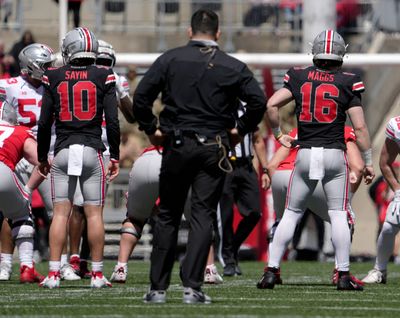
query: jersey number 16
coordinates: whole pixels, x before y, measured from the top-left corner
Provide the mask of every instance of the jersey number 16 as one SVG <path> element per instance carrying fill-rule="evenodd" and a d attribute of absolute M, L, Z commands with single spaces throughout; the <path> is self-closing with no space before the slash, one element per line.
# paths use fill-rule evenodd
<path fill-rule="evenodd" d="M 300 91 L 302 95 L 302 108 L 299 120 L 303 122 L 312 122 L 314 117 L 317 122 L 323 123 L 330 123 L 334 121 L 337 117 L 338 105 L 333 98 L 335 97 L 339 97 L 339 89 L 335 85 L 331 84 L 323 83 L 315 87 L 313 87 L 313 83 L 309 82 L 303 84 Z M 313 101 L 311 97 L 313 89 L 315 90 L 314 96 L 315 96 Z M 313 107 L 313 112 L 310 111 Z"/>

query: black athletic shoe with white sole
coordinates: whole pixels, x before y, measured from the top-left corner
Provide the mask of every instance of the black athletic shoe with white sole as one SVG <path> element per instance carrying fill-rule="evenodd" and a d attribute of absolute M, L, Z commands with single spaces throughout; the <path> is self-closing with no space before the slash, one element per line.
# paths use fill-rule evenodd
<path fill-rule="evenodd" d="M 166 291 L 164 290 L 150 290 L 149 292 L 144 295 L 143 300 L 146 303 L 152 303 L 156 304 L 159 303 L 159 304 L 167 302 L 166 301 Z"/>
<path fill-rule="evenodd" d="M 189 287 L 185 287 L 184 289 L 183 296 L 183 303 L 188 304 L 210 304 L 211 302 L 211 298 L 203 292 L 201 290 L 197 290 Z"/>

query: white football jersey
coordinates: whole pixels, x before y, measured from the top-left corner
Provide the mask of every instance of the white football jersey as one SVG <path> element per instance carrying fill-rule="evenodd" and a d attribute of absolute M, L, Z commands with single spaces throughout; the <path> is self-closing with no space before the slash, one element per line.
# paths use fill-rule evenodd
<path fill-rule="evenodd" d="M 394 141 L 400 146 L 400 116 L 396 116 L 398 117 L 391 118 L 387 124 L 386 129 L 386 137 Z"/>
<path fill-rule="evenodd" d="M 114 72 L 114 74 L 116 78 L 116 83 L 117 87 L 119 84 L 122 88 L 123 86 L 124 91 L 128 93 L 128 97 L 129 95 L 129 84 L 126 78 L 125 77 Z M 107 139 L 106 130 L 106 125 L 104 117 L 104 113 L 103 115 L 102 132 L 102 141 L 106 148 L 106 151 L 102 154 L 105 155 L 109 155 L 109 144 Z M 118 91 L 117 94 L 117 99 L 119 102 L 118 97 Z"/>
<path fill-rule="evenodd" d="M 7 101 L 16 109 L 18 116 L 18 121 L 22 126 L 30 127 L 35 137 L 37 136 L 37 123 L 39 119 L 42 100 L 42 96 L 44 91 L 43 87 L 36 88 L 30 84 L 22 77 L 19 76 L 7 79 L 0 80 L 0 87 L 4 88 Z"/>

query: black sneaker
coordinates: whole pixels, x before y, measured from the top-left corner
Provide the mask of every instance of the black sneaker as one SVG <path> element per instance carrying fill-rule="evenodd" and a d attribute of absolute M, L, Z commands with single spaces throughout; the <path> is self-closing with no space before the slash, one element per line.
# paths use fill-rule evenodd
<path fill-rule="evenodd" d="M 346 274 L 339 276 L 339 277 L 337 285 L 337 290 L 341 290 L 358 291 L 363 291 L 363 287 L 358 283 L 354 280 L 350 274 Z"/>
<path fill-rule="evenodd" d="M 183 303 L 188 304 L 210 304 L 211 302 L 211 298 L 203 292 L 201 290 L 197 290 L 189 287 L 185 287 L 184 289 L 183 296 Z"/>
<path fill-rule="evenodd" d="M 144 295 L 143 300 L 146 303 L 165 303 L 166 301 L 166 294 L 165 290 L 150 290 L 149 292 Z"/>
<path fill-rule="evenodd" d="M 242 275 L 242 271 L 238 264 L 236 264 L 235 267 L 235 274 L 239 276 Z"/>
<path fill-rule="evenodd" d="M 226 264 L 223 270 L 223 276 L 234 276 L 238 273 L 236 273 L 236 268 L 235 264 Z"/>
<path fill-rule="evenodd" d="M 263 275 L 257 284 L 257 288 L 262 289 L 273 289 L 276 284 L 282 284 L 282 281 L 280 277 L 280 273 L 279 269 L 275 274 L 273 271 L 269 270 L 266 270 Z"/>

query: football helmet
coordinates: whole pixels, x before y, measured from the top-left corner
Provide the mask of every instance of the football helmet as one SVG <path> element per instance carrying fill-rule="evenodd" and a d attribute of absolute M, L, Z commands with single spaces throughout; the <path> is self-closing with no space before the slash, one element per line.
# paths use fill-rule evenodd
<path fill-rule="evenodd" d="M 4 121 L 12 125 L 18 125 L 18 118 L 17 114 L 15 110 L 7 101 L 2 98 L 0 98 L 0 121 Z"/>
<path fill-rule="evenodd" d="M 34 43 L 29 45 L 22 49 L 18 56 L 19 60 L 19 64 L 21 69 L 21 74 L 27 74 L 34 79 L 41 80 L 44 72 L 52 63 L 54 61 L 53 50 L 49 47 L 43 44 L 38 43 Z"/>
<path fill-rule="evenodd" d="M 116 61 L 115 52 L 112 46 L 112 45 L 107 42 L 102 40 L 98 40 L 98 45 L 99 43 L 96 61 L 96 64 L 99 65 L 112 67 L 114 66 Z"/>
<path fill-rule="evenodd" d="M 343 56 L 345 55 L 347 46 L 344 41 L 344 40 L 340 34 L 332 30 L 325 30 L 317 35 L 313 42 L 312 47 L 313 60 L 330 60 L 342 62 L 343 60 Z"/>
<path fill-rule="evenodd" d="M 98 42 L 94 34 L 90 30 L 86 28 L 78 27 L 68 32 L 64 38 L 62 42 L 61 50 L 62 54 L 65 64 L 70 64 L 72 60 L 79 59 L 93 59 L 94 62 L 97 54 L 98 46 Z"/>

